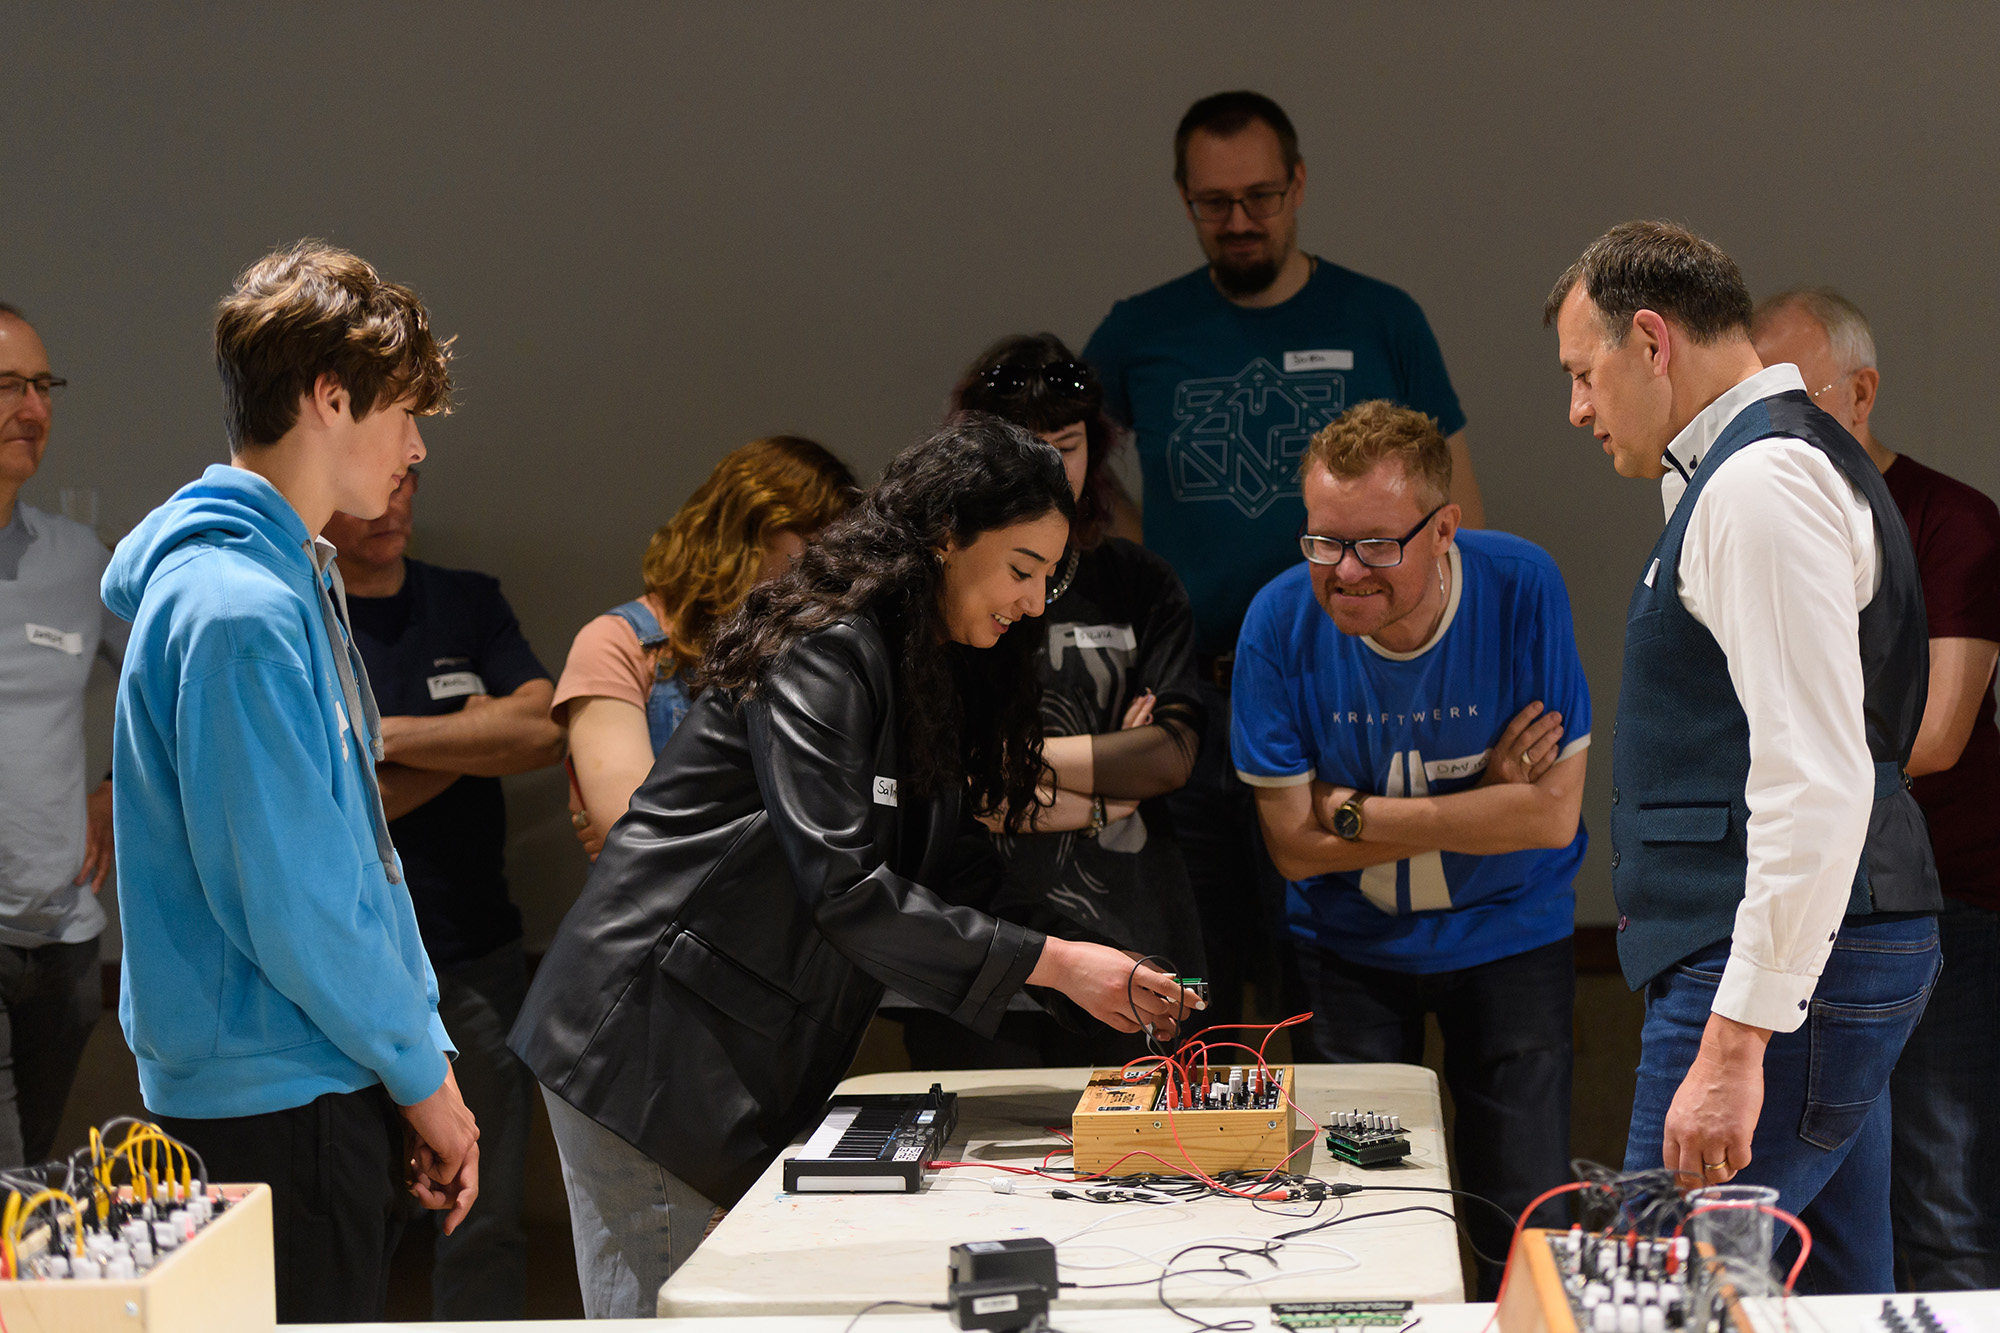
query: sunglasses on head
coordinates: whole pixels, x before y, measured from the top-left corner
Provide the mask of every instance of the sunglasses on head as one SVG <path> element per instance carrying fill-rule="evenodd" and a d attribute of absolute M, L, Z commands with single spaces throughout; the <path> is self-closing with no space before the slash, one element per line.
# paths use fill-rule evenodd
<path fill-rule="evenodd" d="M 1093 372 L 1082 363 L 1059 361 L 1038 366 L 1006 365 L 995 366 L 982 373 L 977 382 L 982 389 L 999 396 L 1014 396 L 1022 393 L 1038 381 L 1059 396 L 1071 398 L 1086 398 L 1095 393 L 1097 388 Z"/>

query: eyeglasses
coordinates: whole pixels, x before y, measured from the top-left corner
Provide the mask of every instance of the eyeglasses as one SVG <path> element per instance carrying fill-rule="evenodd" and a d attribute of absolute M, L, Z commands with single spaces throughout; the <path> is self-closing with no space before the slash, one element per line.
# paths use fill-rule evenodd
<path fill-rule="evenodd" d="M 1198 220 L 1209 223 L 1227 222 L 1236 207 L 1241 206 L 1247 217 L 1253 220 L 1263 220 L 1277 216 L 1292 188 L 1288 185 L 1282 188 L 1253 189 L 1240 196 L 1221 194 L 1207 194 L 1187 197 L 1187 206 Z"/>
<path fill-rule="evenodd" d="M 1004 398 L 1019 395 L 1039 381 L 1060 397 L 1085 399 L 1097 392 L 1097 385 L 1094 375 L 1088 366 L 1078 362 L 1060 361 L 1037 366 L 1029 366 L 1014 364 L 991 367 L 980 376 L 977 382 L 980 388 Z"/>
<path fill-rule="evenodd" d="M 1336 566 L 1344 560 L 1347 551 L 1351 549 L 1362 565 L 1373 568 L 1395 567 L 1402 562 L 1406 545 L 1417 537 L 1445 505 L 1441 504 L 1428 513 L 1402 538 L 1379 538 L 1347 539 L 1306 534 L 1301 523 L 1299 543 L 1303 555 L 1313 565 Z"/>
<path fill-rule="evenodd" d="M 68 381 L 63 378 L 45 374 L 31 377 L 17 374 L 0 374 L 0 404 L 11 405 L 22 397 L 31 388 L 39 393 L 45 401 L 52 401 L 57 392 L 66 387 Z"/>

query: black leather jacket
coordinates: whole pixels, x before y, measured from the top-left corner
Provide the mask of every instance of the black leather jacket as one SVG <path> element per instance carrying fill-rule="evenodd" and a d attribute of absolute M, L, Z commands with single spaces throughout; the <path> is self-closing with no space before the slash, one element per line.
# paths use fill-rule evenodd
<path fill-rule="evenodd" d="M 1039 957 L 1045 937 L 967 906 L 998 882 L 985 840 L 965 836 L 957 790 L 923 798 L 899 792 L 895 670 L 879 626 L 860 616 L 804 638 L 773 667 L 755 698 L 740 708 L 720 689 L 699 697 L 609 835 L 592 873 L 537 973 L 509 1042 L 546 1087 L 718 1203 L 732 1203 L 821 1107 L 849 1065 L 886 986 L 989 1037 Z"/>

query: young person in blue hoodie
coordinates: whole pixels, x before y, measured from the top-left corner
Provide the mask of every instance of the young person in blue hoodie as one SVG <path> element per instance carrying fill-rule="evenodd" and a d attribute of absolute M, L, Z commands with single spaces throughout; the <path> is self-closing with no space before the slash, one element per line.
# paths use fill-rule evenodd
<path fill-rule="evenodd" d="M 124 951 L 120 1022 L 137 1059 L 145 1105 L 167 1131 L 201 1152 L 211 1179 L 268 1182 L 274 1190 L 278 1321 L 377 1321 L 404 1188 L 455 1227 L 477 1196 L 478 1132 L 452 1078 L 437 992 L 373 775 L 381 744 L 378 711 L 347 627 L 333 548 L 318 535 L 336 509 L 367 519 L 382 515 L 405 472 L 426 455 L 415 418 L 445 409 L 450 388 L 446 354 L 416 297 L 353 255 L 305 241 L 249 267 L 220 306 L 215 338 L 232 458 L 180 490 L 121 542 L 102 581 L 106 605 L 133 625 L 118 698 L 113 784 Z"/>

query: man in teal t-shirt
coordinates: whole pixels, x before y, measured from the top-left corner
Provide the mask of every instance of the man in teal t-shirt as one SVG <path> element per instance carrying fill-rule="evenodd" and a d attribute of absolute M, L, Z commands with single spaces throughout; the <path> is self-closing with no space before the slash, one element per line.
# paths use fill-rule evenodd
<path fill-rule="evenodd" d="M 1273 100 L 1251 92 L 1226 92 L 1195 102 L 1176 131 L 1176 181 L 1208 262 L 1203 268 L 1115 305 L 1083 350 L 1104 384 L 1106 408 L 1132 430 L 1143 477 L 1145 544 L 1172 563 L 1191 599 L 1210 727 L 1194 777 L 1169 801 L 1203 916 L 1211 973 L 1211 1021 L 1234 1022 L 1242 983 L 1256 980 L 1267 997 L 1283 963 L 1283 888 L 1263 849 L 1251 796 L 1229 765 L 1229 675 L 1243 614 L 1258 589 L 1299 560 L 1299 462 L 1313 434 L 1359 402 L 1382 398 L 1431 415 L 1448 439 L 1453 457 L 1453 494 L 1468 527 L 1480 527 L 1484 515 L 1465 442 L 1465 420 L 1424 313 L 1403 290 L 1299 251 L 1296 222 L 1306 182 L 1292 122 Z M 1243 885 L 1255 879 L 1262 911 L 1247 911 Z M 1294 977 L 1282 984 L 1287 1006 L 1302 1001 Z"/>

